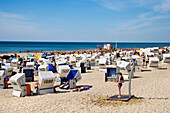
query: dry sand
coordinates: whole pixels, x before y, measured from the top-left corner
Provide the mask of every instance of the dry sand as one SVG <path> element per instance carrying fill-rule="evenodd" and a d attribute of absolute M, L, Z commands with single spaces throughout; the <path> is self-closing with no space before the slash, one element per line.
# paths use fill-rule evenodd
<path fill-rule="evenodd" d="M 104 72 L 97 71 L 94 67 L 86 73 L 82 74 L 82 80 L 77 83 L 78 86 L 83 85 L 89 85 L 93 87 L 88 90 L 80 92 L 72 92 L 72 90 L 62 90 L 58 88 L 56 93 L 46 94 L 47 95 L 28 96 L 19 98 L 12 96 L 12 88 L 10 85 L 10 89 L 0 89 L 0 107 L 1 105 L 0 113 L 21 113 L 19 112 L 28 113 L 32 112 L 38 113 L 42 112 L 67 113 L 76 113 L 80 112 L 85 113 L 95 113 L 93 112 L 102 113 L 115 113 L 113 112 L 121 113 L 119 112 L 126 113 L 131 113 L 129 112 L 138 113 L 136 112 L 143 113 L 150 113 L 154 112 L 161 113 L 170 113 L 170 65 L 163 65 L 165 66 L 160 65 L 161 68 L 167 68 L 163 70 L 155 69 L 150 71 L 138 72 L 135 73 L 135 78 L 132 79 L 132 94 L 139 98 L 139 99 L 134 98 L 127 102 L 113 101 L 108 101 L 105 99 L 119 93 L 118 92 L 117 84 L 112 82 L 104 82 L 104 76 L 105 78 Z M 128 80 L 123 85 L 122 90 L 122 94 L 128 94 Z"/>

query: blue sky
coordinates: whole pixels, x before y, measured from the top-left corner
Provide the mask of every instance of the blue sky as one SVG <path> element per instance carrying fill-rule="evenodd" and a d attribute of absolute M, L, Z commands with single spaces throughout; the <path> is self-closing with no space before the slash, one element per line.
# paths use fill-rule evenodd
<path fill-rule="evenodd" d="M 170 42 L 170 0 L 0 0 L 0 40 L 8 40 L 40 41 L 129 41 L 143 41 L 141 42 L 149 41 Z"/>

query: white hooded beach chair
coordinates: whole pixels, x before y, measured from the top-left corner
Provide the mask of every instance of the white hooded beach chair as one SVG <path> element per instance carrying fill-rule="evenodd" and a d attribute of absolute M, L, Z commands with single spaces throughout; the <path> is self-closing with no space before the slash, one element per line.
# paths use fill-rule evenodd
<path fill-rule="evenodd" d="M 150 57 L 154 56 L 156 54 L 152 52 L 148 53 L 146 55 L 147 58 L 147 56 Z"/>
<path fill-rule="evenodd" d="M 44 63 L 47 64 L 51 64 L 51 61 L 48 59 L 44 59 Z"/>
<path fill-rule="evenodd" d="M 75 56 L 71 56 L 69 60 L 69 64 L 75 66 L 76 64 L 76 57 Z"/>
<path fill-rule="evenodd" d="M 38 63 L 41 65 L 45 64 L 44 63 L 44 58 L 39 58 Z"/>
<path fill-rule="evenodd" d="M 63 65 L 67 65 L 67 60 L 65 59 L 61 59 L 56 62 L 57 66 Z"/>
<path fill-rule="evenodd" d="M 60 58 L 62 59 L 66 59 L 68 61 L 70 57 L 70 55 L 61 55 Z"/>
<path fill-rule="evenodd" d="M 70 70 L 70 67 L 67 65 L 60 65 L 62 66 L 58 66 L 58 72 L 61 78 L 63 77 L 67 77 L 68 74 Z"/>
<path fill-rule="evenodd" d="M 91 58 L 93 56 L 90 54 L 86 54 L 87 59 L 88 58 Z"/>
<path fill-rule="evenodd" d="M 77 62 L 76 65 L 76 69 L 79 69 L 80 73 L 86 73 L 86 67 L 87 69 L 86 62 L 81 60 L 82 61 Z"/>
<path fill-rule="evenodd" d="M 125 51 L 121 51 L 120 53 L 119 51 L 120 57 L 125 57 Z"/>
<path fill-rule="evenodd" d="M 133 51 L 130 51 L 126 52 L 126 57 L 130 57 L 135 53 Z"/>
<path fill-rule="evenodd" d="M 135 72 L 141 72 L 142 64 L 143 66 L 143 60 L 137 59 L 136 62 L 135 68 Z"/>
<path fill-rule="evenodd" d="M 34 68 L 34 62 L 27 62 L 26 65 L 26 67 L 33 68 Z"/>
<path fill-rule="evenodd" d="M 25 78 L 25 74 L 23 73 L 19 73 L 15 75 L 10 78 L 10 81 L 13 87 L 13 96 L 22 97 L 27 95 L 26 85 Z"/>
<path fill-rule="evenodd" d="M 44 71 L 39 73 L 39 78 L 37 90 L 37 94 L 41 94 L 54 93 L 55 91 L 54 82 L 55 84 L 55 77 L 53 73 L 51 72 L 53 71 Z"/>
<path fill-rule="evenodd" d="M 38 68 L 38 72 L 44 71 L 48 71 L 49 69 L 49 65 L 40 65 Z"/>
<path fill-rule="evenodd" d="M 117 66 L 122 74 L 124 75 L 122 76 L 126 79 L 129 79 L 129 76 L 131 71 L 131 67 L 130 62 L 120 61 L 122 62 L 117 62 Z M 132 73 L 132 78 L 134 76 Z"/>
<path fill-rule="evenodd" d="M 159 47 L 155 47 L 151 48 L 151 51 L 154 53 L 159 53 Z"/>
<path fill-rule="evenodd" d="M 83 62 L 85 62 L 85 66 L 87 69 L 91 69 L 91 64 L 89 58 L 88 59 L 85 55 L 82 59 Z"/>
<path fill-rule="evenodd" d="M 4 66 L 2 66 L 2 69 L 6 70 L 5 71 L 5 75 L 9 77 L 13 75 L 12 74 L 14 68 L 8 65 Z"/>
<path fill-rule="evenodd" d="M 163 54 L 163 57 L 162 64 L 170 64 L 170 54 Z"/>
<path fill-rule="evenodd" d="M 93 66 L 95 66 L 95 58 L 96 60 L 95 56 L 93 56 L 88 60 L 90 60 L 90 64 Z"/>
<path fill-rule="evenodd" d="M 47 56 L 47 57 L 49 61 L 53 61 L 54 57 L 55 56 Z"/>
<path fill-rule="evenodd" d="M 132 57 L 131 58 L 135 60 L 140 59 L 140 56 L 138 55 L 132 55 Z"/>
<path fill-rule="evenodd" d="M 3 89 L 5 84 L 4 83 L 4 79 L 5 71 L 4 70 L 0 70 L 0 89 Z"/>
<path fill-rule="evenodd" d="M 11 62 L 11 66 L 13 67 L 17 67 L 18 65 L 18 60 L 17 59 L 13 59 Z"/>
<path fill-rule="evenodd" d="M 99 59 L 95 59 L 95 66 L 99 66 Z"/>
<path fill-rule="evenodd" d="M 76 54 L 75 57 L 76 55 L 76 60 L 79 60 L 77 61 L 82 60 L 82 55 Z"/>
<path fill-rule="evenodd" d="M 159 59 L 156 57 L 150 57 L 149 60 L 148 69 L 157 69 L 158 67 Z"/>
<path fill-rule="evenodd" d="M 98 63 L 99 69 L 99 71 L 106 71 L 106 65 L 107 61 L 106 58 L 100 58 Z"/>

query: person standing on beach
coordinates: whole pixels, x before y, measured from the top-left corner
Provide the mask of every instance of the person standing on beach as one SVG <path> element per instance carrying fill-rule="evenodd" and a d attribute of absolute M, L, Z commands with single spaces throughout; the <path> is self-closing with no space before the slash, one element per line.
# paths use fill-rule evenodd
<path fill-rule="evenodd" d="M 149 62 L 149 56 L 147 55 L 145 62 L 146 60 L 146 68 Z"/>
<path fill-rule="evenodd" d="M 119 75 L 119 79 L 118 83 L 119 95 L 118 97 L 120 100 L 121 96 L 121 91 L 122 83 L 124 83 L 124 79 L 122 73 L 118 73 Z"/>
<path fill-rule="evenodd" d="M 143 61 L 142 68 L 144 68 L 145 62 L 145 55 L 143 53 L 142 58 Z"/>

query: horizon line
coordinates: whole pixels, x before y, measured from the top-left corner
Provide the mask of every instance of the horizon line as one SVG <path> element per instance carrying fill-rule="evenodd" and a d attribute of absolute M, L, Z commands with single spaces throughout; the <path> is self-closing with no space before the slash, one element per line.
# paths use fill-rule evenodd
<path fill-rule="evenodd" d="M 128 43 L 133 42 L 131 43 L 136 42 L 142 42 L 140 43 L 144 42 L 142 43 L 148 43 L 152 42 L 157 43 L 170 43 L 170 41 L 160 41 L 162 42 L 158 41 L 84 41 L 86 40 L 82 41 L 75 41 L 67 40 L 69 41 L 61 40 L 0 40 L 0 42 L 5 42 L 3 41 L 8 42 L 95 42 L 104 43 L 111 42 L 109 43 L 116 42 L 130 42 Z"/>

